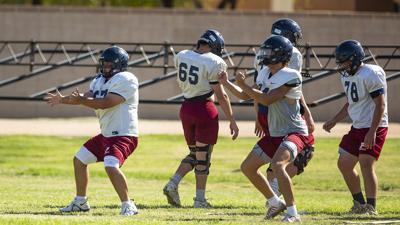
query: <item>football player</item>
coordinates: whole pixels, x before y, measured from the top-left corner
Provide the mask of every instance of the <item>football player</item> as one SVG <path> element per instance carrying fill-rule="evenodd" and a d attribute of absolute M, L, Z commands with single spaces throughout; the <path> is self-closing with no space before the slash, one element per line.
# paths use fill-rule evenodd
<path fill-rule="evenodd" d="M 272 25 L 271 32 L 272 35 L 279 35 L 285 37 L 290 40 L 293 46 L 292 55 L 288 64 L 288 68 L 294 69 L 301 72 L 302 66 L 302 53 L 295 47 L 298 45 L 298 41 L 302 38 L 302 32 L 300 27 L 296 21 L 286 18 L 276 20 Z M 298 155 L 294 161 L 286 168 L 290 177 L 293 177 L 302 173 L 313 155 L 314 147 L 309 145 L 302 153 Z M 256 117 L 255 132 L 257 136 L 261 137 L 265 135 L 269 135 L 267 118 L 268 112 L 268 107 L 264 105 L 255 102 Z M 270 71 L 266 65 L 265 67 L 258 57 L 258 53 L 255 58 L 255 63 L 254 67 L 256 68 L 255 85 L 254 87 L 264 92 L 268 92 L 268 88 L 266 88 L 265 82 Z M 312 135 L 315 125 L 312 116 L 303 96 L 302 97 L 300 103 L 302 115 L 303 115 L 308 127 L 308 132 Z M 279 197 L 280 195 L 278 182 L 270 165 L 267 170 L 267 178 L 272 188 Z"/>
<path fill-rule="evenodd" d="M 88 173 L 88 164 L 104 161 L 105 169 L 121 201 L 121 215 L 134 215 L 138 213 L 136 205 L 129 197 L 127 184 L 125 176 L 120 168 L 128 157 L 136 148 L 138 144 L 138 79 L 131 73 L 126 71 L 129 57 L 125 50 L 117 46 L 113 46 L 104 50 L 101 55 L 99 60 L 101 73 L 96 76 L 91 82 L 89 90 L 83 94 L 76 90 L 70 95 L 65 96 L 58 92 L 54 93 L 48 93 L 45 99 L 52 107 L 60 104 L 79 105 L 94 109 L 100 123 L 101 133 L 87 141 L 76 154 L 73 160 L 75 174 L 76 188 L 76 196 L 70 204 L 59 210 L 62 212 L 89 211 L 90 207 L 87 197 Z"/>
<path fill-rule="evenodd" d="M 181 206 L 178 190 L 179 183 L 186 174 L 194 169 L 196 180 L 196 196 L 194 199 L 194 208 L 207 208 L 211 206 L 205 197 L 206 185 L 208 175 L 211 164 L 211 155 L 213 147 L 217 142 L 219 125 L 218 124 L 218 111 L 214 103 L 214 96 L 216 97 L 226 117 L 230 122 L 230 129 L 233 141 L 237 137 L 239 130 L 234 118 L 229 99 L 222 86 L 218 81 L 218 75 L 222 72 L 226 72 L 227 66 L 221 57 L 224 50 L 224 40 L 221 34 L 215 30 L 208 30 L 203 33 L 198 41 L 196 50 L 184 50 L 178 53 L 175 58 L 175 65 L 178 70 L 177 82 L 183 93 L 185 100 L 182 104 L 180 111 L 180 116 L 189 153 L 181 162 L 178 168 L 173 176 L 163 189 L 169 203 L 174 206 Z"/>
<path fill-rule="evenodd" d="M 228 81 L 226 74 L 221 74 L 220 81 L 228 90 L 239 97 L 241 95 L 248 96 L 263 105 L 268 106 L 268 126 L 269 134 L 260 139 L 246 158 L 242 163 L 241 170 L 258 190 L 264 195 L 267 200 L 268 208 L 266 215 L 266 219 L 271 219 L 287 208 L 287 213 L 282 220 L 289 222 L 295 222 L 300 220 L 294 200 L 291 179 L 287 173 L 286 169 L 304 149 L 313 144 L 314 140 L 312 135 L 309 135 L 306 123 L 300 113 L 300 102 L 302 95 L 301 85 L 302 79 L 299 71 L 287 67 L 292 55 L 293 50 L 293 46 L 289 40 L 285 37 L 276 35 L 270 37 L 264 41 L 260 48 L 259 57 L 260 61 L 263 65 L 268 67 L 269 73 L 264 82 L 267 91 L 260 91 L 259 89 L 250 87 L 244 81 L 246 76 L 242 73 L 237 73 L 236 78 L 238 86 Z M 269 183 L 264 175 L 258 172 L 259 167 L 271 163 L 274 172 L 279 184 L 280 189 L 283 194 L 285 203 L 273 192 Z"/>
<path fill-rule="evenodd" d="M 384 71 L 380 66 L 361 63 L 365 56 L 362 46 L 357 40 L 346 40 L 338 45 L 335 51 L 336 62 L 341 76 L 341 81 L 347 98 L 347 102 L 337 114 L 322 126 L 328 133 L 339 122 L 349 116 L 352 121 L 352 126 L 348 134 L 344 135 L 339 146 L 339 156 L 337 165 L 353 197 L 353 206 L 350 211 L 353 213 L 364 213 L 377 215 L 376 202 L 378 185 L 377 176 L 375 172 L 375 165 L 378 160 L 382 150 L 388 130 L 387 95 L 387 85 Z M 365 187 L 366 203 L 362 193 L 359 175 L 355 169 L 357 163 L 361 164 L 360 165 Z"/>

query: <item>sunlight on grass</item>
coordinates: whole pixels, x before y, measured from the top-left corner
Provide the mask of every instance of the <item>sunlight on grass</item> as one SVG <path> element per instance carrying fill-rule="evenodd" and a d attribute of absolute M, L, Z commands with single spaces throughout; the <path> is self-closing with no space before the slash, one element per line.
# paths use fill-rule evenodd
<path fill-rule="evenodd" d="M 78 213 L 65 215 L 59 214 L 58 209 L 68 203 L 74 196 L 75 187 L 73 175 L 72 159 L 75 153 L 87 138 L 28 136 L 14 136 L 0 137 L 0 224 L 131 224 L 135 223 L 146 224 L 182 224 L 186 223 L 207 224 L 215 223 L 228 224 L 264 224 L 265 200 L 241 173 L 239 169 L 241 162 L 246 156 L 256 141 L 256 138 L 242 138 L 234 142 L 227 138 L 220 138 L 213 152 L 211 171 L 207 188 L 207 196 L 215 208 L 207 210 L 199 210 L 191 208 L 195 192 L 194 177 L 191 172 L 179 186 L 183 208 L 171 208 L 162 193 L 163 187 L 175 170 L 181 159 L 188 153 L 183 137 L 179 135 L 146 135 L 139 138 L 139 147 L 122 168 L 128 179 L 131 195 L 138 205 L 141 214 L 129 218 L 119 216 L 119 201 L 101 163 L 90 166 L 89 199 L 93 209 L 88 213 Z M 351 196 L 336 166 L 338 139 L 317 139 L 316 152 L 305 173 L 294 179 L 296 202 L 304 224 L 338 224 L 349 220 L 354 221 L 387 220 L 400 218 L 400 168 L 399 139 L 388 139 L 377 167 L 379 179 L 379 192 L 378 207 L 380 214 L 377 218 L 349 215 L 345 213 L 351 207 Z M 279 224 L 278 217 L 267 224 Z"/>

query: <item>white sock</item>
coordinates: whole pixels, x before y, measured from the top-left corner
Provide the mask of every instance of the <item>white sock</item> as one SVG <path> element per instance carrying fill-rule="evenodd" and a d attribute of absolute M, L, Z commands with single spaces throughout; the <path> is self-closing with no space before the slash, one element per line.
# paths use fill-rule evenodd
<path fill-rule="evenodd" d="M 271 188 L 275 194 L 279 197 L 281 194 L 279 190 L 279 187 L 277 178 L 274 178 L 274 179 L 269 182 L 269 183 L 271 187 Z"/>
<path fill-rule="evenodd" d="M 133 202 L 130 200 L 126 201 L 122 201 L 121 203 L 122 205 L 127 204 L 131 204 Z"/>
<path fill-rule="evenodd" d="M 196 199 L 199 200 L 205 200 L 205 190 L 200 189 L 196 189 Z"/>
<path fill-rule="evenodd" d="M 275 195 L 269 199 L 268 200 L 268 205 L 271 206 L 276 206 L 282 201 Z"/>
<path fill-rule="evenodd" d="M 183 177 L 178 174 L 174 174 L 174 175 L 171 179 L 172 182 L 176 185 L 178 185 L 180 182 L 182 178 Z"/>
<path fill-rule="evenodd" d="M 294 205 L 287 207 L 287 213 L 292 216 L 296 216 L 297 214 L 297 209 L 295 205 Z"/>
<path fill-rule="evenodd" d="M 85 196 L 76 196 L 75 199 L 76 201 L 83 202 L 87 200 L 87 197 Z"/>

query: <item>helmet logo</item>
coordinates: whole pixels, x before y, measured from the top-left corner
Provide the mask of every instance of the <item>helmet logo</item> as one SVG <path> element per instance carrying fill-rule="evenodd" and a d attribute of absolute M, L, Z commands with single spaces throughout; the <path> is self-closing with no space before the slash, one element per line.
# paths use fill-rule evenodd
<path fill-rule="evenodd" d="M 274 33 L 279 35 L 283 32 L 279 29 L 275 28 L 274 31 Z"/>
<path fill-rule="evenodd" d="M 209 37 L 214 43 L 216 40 L 216 39 L 213 35 L 209 35 Z"/>

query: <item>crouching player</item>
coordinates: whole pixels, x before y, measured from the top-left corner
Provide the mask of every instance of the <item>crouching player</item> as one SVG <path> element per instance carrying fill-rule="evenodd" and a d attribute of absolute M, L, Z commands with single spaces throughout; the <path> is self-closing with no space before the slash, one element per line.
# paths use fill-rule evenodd
<path fill-rule="evenodd" d="M 126 179 L 120 168 L 128 157 L 136 149 L 138 142 L 138 79 L 131 73 L 126 71 L 129 57 L 125 50 L 117 46 L 113 46 L 104 50 L 100 57 L 100 74 L 94 78 L 90 85 L 90 90 L 83 94 L 79 93 L 77 89 L 71 95 L 65 96 L 61 95 L 58 91 L 54 94 L 50 93 L 44 98 L 52 106 L 61 104 L 78 105 L 82 105 L 94 109 L 100 123 L 101 133 L 87 141 L 76 154 L 73 160 L 75 174 L 76 190 L 76 196 L 70 204 L 60 210 L 61 212 L 90 211 L 90 206 L 87 198 L 88 172 L 88 164 L 104 161 L 105 169 L 121 201 L 121 215 L 134 215 L 139 213 L 135 204 L 129 197 Z"/>

